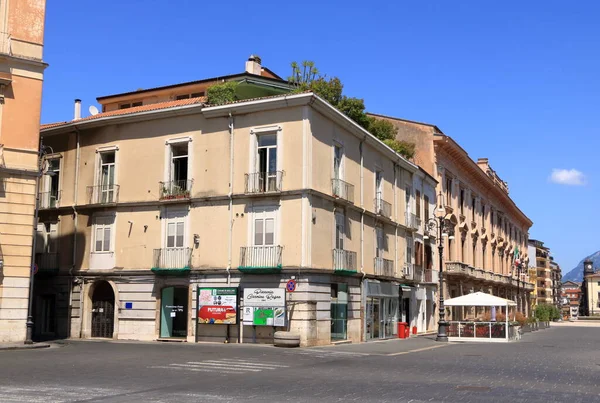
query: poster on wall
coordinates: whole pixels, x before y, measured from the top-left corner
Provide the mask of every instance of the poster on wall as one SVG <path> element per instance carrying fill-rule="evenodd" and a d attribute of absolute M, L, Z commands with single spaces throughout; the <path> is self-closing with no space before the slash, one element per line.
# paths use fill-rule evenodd
<path fill-rule="evenodd" d="M 244 325 L 285 327 L 286 312 L 285 301 L 285 289 L 273 288 L 245 288 L 243 292 L 244 311 L 243 312 L 243 321 Z"/>
<path fill-rule="evenodd" d="M 205 288 L 199 287 L 197 291 L 198 299 L 198 324 L 237 324 L 237 299 L 238 289 L 233 287 L 219 288 Z"/>

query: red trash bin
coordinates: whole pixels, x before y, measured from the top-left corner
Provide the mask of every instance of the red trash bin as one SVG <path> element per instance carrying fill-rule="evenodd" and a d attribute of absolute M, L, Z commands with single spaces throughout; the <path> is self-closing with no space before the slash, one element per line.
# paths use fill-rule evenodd
<path fill-rule="evenodd" d="M 403 338 L 407 338 L 407 330 L 408 330 L 407 326 L 408 324 L 404 322 L 398 322 L 398 338 L 405 339 Z"/>
<path fill-rule="evenodd" d="M 413 326 L 412 330 L 412 334 L 415 335 L 417 334 L 417 327 L 415 326 Z"/>

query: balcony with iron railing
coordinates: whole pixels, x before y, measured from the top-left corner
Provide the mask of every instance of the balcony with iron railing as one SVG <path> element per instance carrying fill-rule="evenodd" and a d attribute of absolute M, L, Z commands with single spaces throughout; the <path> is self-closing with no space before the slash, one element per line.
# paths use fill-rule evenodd
<path fill-rule="evenodd" d="M 389 219 L 392 215 L 392 204 L 384 200 L 382 194 L 378 191 L 377 196 L 374 200 L 374 204 L 375 214 L 380 215 Z"/>
<path fill-rule="evenodd" d="M 59 207 L 59 203 L 61 198 L 61 191 L 52 191 L 48 192 L 40 192 L 39 197 L 39 209 L 48 209 L 55 208 Z"/>
<path fill-rule="evenodd" d="M 56 274 L 59 269 L 59 253 L 54 253 L 45 252 L 43 253 L 36 253 L 35 258 L 35 263 L 37 266 L 38 274 Z"/>
<path fill-rule="evenodd" d="M 192 248 L 181 247 L 183 248 L 168 248 L 154 249 L 153 256 L 153 264 L 152 271 L 159 275 L 177 275 L 184 274 L 190 271 L 191 266 Z"/>
<path fill-rule="evenodd" d="M 346 182 L 340 179 L 335 179 L 335 177 L 332 181 L 332 193 L 334 197 L 344 200 L 350 203 L 354 203 L 354 185 Z"/>
<path fill-rule="evenodd" d="M 267 245 L 263 246 L 257 246 L 241 247 L 240 252 L 240 263 L 238 268 L 241 272 L 254 273 L 273 273 L 281 271 L 282 265 L 282 253 L 283 247 L 279 245 Z"/>
<path fill-rule="evenodd" d="M 120 186 L 113 184 L 109 185 L 87 186 L 87 198 L 88 204 L 113 204 L 118 202 Z"/>
<path fill-rule="evenodd" d="M 374 264 L 375 274 L 380 276 L 393 277 L 395 276 L 394 263 L 392 260 L 381 258 L 383 257 L 375 257 L 374 260 Z"/>
<path fill-rule="evenodd" d="M 414 214 L 412 213 L 406 212 L 405 215 L 405 226 L 415 231 L 419 231 L 421 224 L 421 219 Z"/>
<path fill-rule="evenodd" d="M 356 252 L 346 250 L 342 249 L 333 249 L 333 268 L 336 274 L 355 274 L 357 271 L 357 256 Z"/>
<path fill-rule="evenodd" d="M 277 192 L 281 192 L 282 186 L 283 171 L 276 171 L 272 172 L 265 172 L 249 173 L 245 174 L 245 193 L 250 194 Z"/>
<path fill-rule="evenodd" d="M 176 180 L 163 182 L 159 182 L 159 198 L 161 201 L 166 200 L 170 200 L 189 199 L 191 195 L 191 191 L 193 183 L 193 179 L 186 179 L 184 180 Z"/>

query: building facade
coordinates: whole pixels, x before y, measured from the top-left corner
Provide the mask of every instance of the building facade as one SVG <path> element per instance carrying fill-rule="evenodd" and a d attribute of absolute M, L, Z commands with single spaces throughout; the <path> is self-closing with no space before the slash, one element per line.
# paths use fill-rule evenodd
<path fill-rule="evenodd" d="M 567 281 L 562 284 L 561 288 L 563 301 L 563 319 L 576 319 L 579 314 L 579 309 L 581 294 L 581 284 L 573 281 Z"/>
<path fill-rule="evenodd" d="M 586 274 L 584 283 L 586 287 L 586 292 L 581 295 L 587 299 L 588 316 L 600 316 L 600 272 L 596 271 L 591 273 Z"/>
<path fill-rule="evenodd" d="M 529 257 L 527 252 L 528 232 L 532 222 L 516 205 L 509 195 L 508 186 L 490 166 L 487 159 L 483 158 L 476 162 L 450 137 L 444 134 L 438 126 L 380 115 L 371 116 L 391 121 L 398 130 L 397 139 L 411 142 L 416 144 L 414 162 L 438 180 L 437 190 L 439 206 L 443 208 L 452 233 L 445 239 L 444 255 L 446 284 L 445 297 L 451 298 L 477 291 L 481 291 L 517 301 L 519 310 L 528 315 L 531 303 L 530 294 L 534 286 L 528 278 L 527 264 Z M 476 313 L 455 309 L 449 317 L 459 319 L 466 315 L 471 317 Z"/>
<path fill-rule="evenodd" d="M 422 221 L 435 211 L 435 179 L 397 154 L 313 93 L 273 96 L 217 106 L 206 106 L 197 82 L 99 98 L 104 113 L 41 127 L 42 140 L 55 151 L 44 158 L 59 175 L 43 179 L 40 191 L 58 195 L 40 211 L 38 260 L 41 274 L 36 280 L 36 303 L 53 309 L 39 309 L 36 316 L 37 337 L 104 337 L 126 339 L 242 340 L 246 342 L 271 342 L 275 330 L 288 329 L 300 333 L 302 345 L 326 344 L 339 340 L 357 341 L 396 337 L 398 320 L 407 320 L 417 333 L 434 328 L 437 271 L 435 253 L 424 241 Z M 223 289 L 235 286 L 240 296 L 247 289 L 285 289 L 288 280 L 297 281 L 297 290 L 286 295 L 286 320 L 284 326 L 253 326 L 238 318 L 239 325 L 223 326 L 196 322 L 202 312 L 197 310 L 206 295 L 197 288 Z M 245 308 L 241 299 L 238 314 Z"/>
<path fill-rule="evenodd" d="M 43 73 L 46 66 L 42 59 L 44 34 L 45 0 L 8 0 L 0 2 L 0 343 L 25 340 L 31 267 L 32 243 L 34 231 L 34 209 L 36 197 L 36 181 L 39 173 L 38 158 L 40 117 Z"/>
<path fill-rule="evenodd" d="M 562 306 L 561 293 L 561 280 L 562 276 L 560 266 L 554 260 L 550 253 L 550 249 L 541 241 L 530 238 L 528 248 L 528 253 L 532 258 L 529 262 L 530 270 L 535 270 L 536 274 L 535 284 L 536 298 L 536 304 L 543 304 L 558 306 Z M 532 259 L 535 255 L 535 260 Z"/>

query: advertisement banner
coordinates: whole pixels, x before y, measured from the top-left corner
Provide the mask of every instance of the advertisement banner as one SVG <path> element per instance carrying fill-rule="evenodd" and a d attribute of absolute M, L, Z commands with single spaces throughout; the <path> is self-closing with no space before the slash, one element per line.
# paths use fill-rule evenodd
<path fill-rule="evenodd" d="M 265 326 L 284 327 L 286 319 L 285 293 L 285 289 L 275 288 L 245 288 L 243 291 L 243 301 L 244 305 L 243 320 L 244 325 Z"/>
<path fill-rule="evenodd" d="M 233 287 L 209 288 L 198 287 L 197 293 L 198 303 L 198 324 L 237 324 L 237 297 L 238 289 Z"/>
<path fill-rule="evenodd" d="M 243 290 L 244 306 L 261 307 L 285 307 L 285 289 L 277 288 L 246 288 Z"/>

